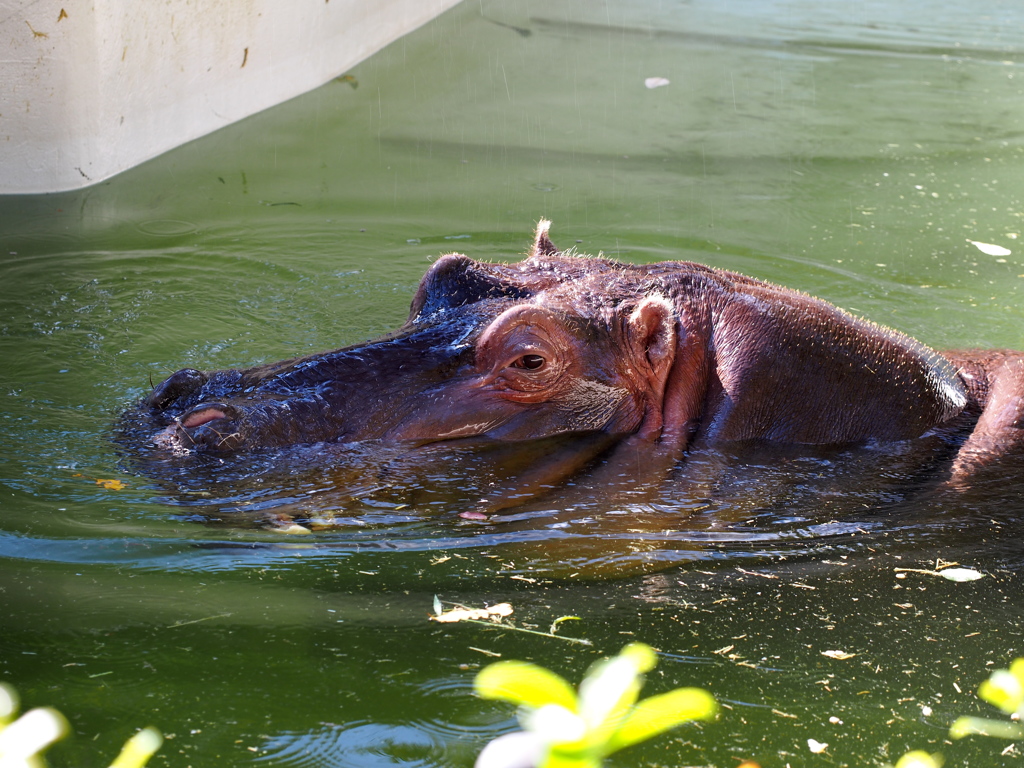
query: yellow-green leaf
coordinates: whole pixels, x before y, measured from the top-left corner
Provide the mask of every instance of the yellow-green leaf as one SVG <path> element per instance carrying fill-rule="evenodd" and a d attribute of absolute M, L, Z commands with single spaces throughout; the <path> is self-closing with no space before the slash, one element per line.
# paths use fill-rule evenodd
<path fill-rule="evenodd" d="M 1024 737 L 1024 728 L 1019 724 L 976 717 L 962 716 L 955 721 L 950 728 L 949 732 L 950 738 L 959 739 L 969 735 L 981 735 L 998 737 L 1010 739 L 1019 739 Z"/>
<path fill-rule="evenodd" d="M 657 656 L 655 650 L 648 645 L 643 643 L 636 642 L 630 644 L 623 648 L 619 655 L 632 661 L 636 668 L 638 673 L 646 673 L 655 667 L 657 663 Z"/>
<path fill-rule="evenodd" d="M 579 687 L 579 711 L 592 730 L 595 743 L 604 743 L 620 725 L 638 698 L 643 682 L 643 673 L 653 668 L 657 662 L 656 652 L 648 645 L 641 643 L 630 643 L 617 656 L 599 661 L 592 666 Z"/>
<path fill-rule="evenodd" d="M 711 719 L 717 714 L 718 706 L 713 696 L 705 690 L 694 688 L 681 688 L 643 700 L 636 705 L 609 740 L 608 753 L 650 738 L 686 721 Z"/>
<path fill-rule="evenodd" d="M 160 747 L 163 741 L 163 736 L 156 728 L 148 727 L 138 732 L 126 742 L 121 752 L 109 768 L 140 768 L 145 765 L 148 760 Z"/>
<path fill-rule="evenodd" d="M 982 699 L 1009 714 L 1015 712 L 1024 700 L 1024 689 L 1019 678 L 1008 670 L 999 669 L 993 672 L 990 677 L 979 686 L 978 694 Z"/>
<path fill-rule="evenodd" d="M 511 660 L 494 663 L 480 671 L 475 678 L 475 691 L 483 698 L 505 700 L 525 707 L 536 708 L 549 704 L 556 704 L 575 713 L 577 706 L 577 698 L 574 690 L 565 679 L 547 669 L 531 663 Z"/>
<path fill-rule="evenodd" d="M 1009 669 L 1010 673 L 1016 677 L 1020 681 L 1022 686 L 1024 686 L 1024 658 L 1016 658 L 1011 664 Z"/>
<path fill-rule="evenodd" d="M 638 674 L 636 662 L 621 654 L 615 657 L 596 662 L 590 669 L 579 687 L 579 713 L 586 720 L 595 740 L 605 742 L 618 727 L 638 698 L 642 683 L 642 676 Z"/>
<path fill-rule="evenodd" d="M 0 731 L 6 725 L 14 719 L 17 713 L 19 702 L 18 696 L 14 688 L 8 685 L 0 683 Z"/>
<path fill-rule="evenodd" d="M 2 761 L 3 765 L 20 766 L 37 764 L 36 756 L 51 744 L 65 735 L 69 728 L 66 719 L 56 710 L 47 707 L 33 709 L 23 715 L 3 729 Z"/>
<path fill-rule="evenodd" d="M 943 762 L 940 755 L 934 755 L 922 750 L 915 750 L 904 755 L 896 764 L 895 768 L 941 768 Z"/>

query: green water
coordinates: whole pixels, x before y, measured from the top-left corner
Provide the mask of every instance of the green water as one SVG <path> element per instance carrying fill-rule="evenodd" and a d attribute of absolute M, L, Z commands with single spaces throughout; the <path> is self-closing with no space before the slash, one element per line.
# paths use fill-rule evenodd
<path fill-rule="evenodd" d="M 494 655 L 538 661 L 576 679 L 593 660 L 640 638 L 665 652 L 645 690 L 706 686 L 727 706 L 716 724 L 685 728 L 614 758 L 613 766 L 761 765 L 881 765 L 913 747 L 944 751 L 949 766 L 1017 765 L 1021 751 L 995 739 L 944 743 L 946 726 L 957 715 L 988 711 L 973 692 L 990 669 L 1022 653 L 1022 482 L 1012 471 L 965 499 L 911 500 L 834 520 L 829 511 L 756 524 L 733 536 L 687 535 L 685 518 L 660 524 L 677 566 L 657 574 L 595 579 L 533 575 L 516 561 L 516 533 L 471 534 L 441 515 L 379 509 L 372 525 L 291 538 L 244 525 L 208 525 L 128 462 L 112 438 L 119 413 L 175 368 L 245 366 L 354 343 L 400 325 L 419 277 L 437 254 L 455 250 L 486 260 L 520 256 L 538 217 L 552 218 L 555 243 L 629 260 L 694 259 L 802 289 L 938 347 L 1024 346 L 1021 302 L 1024 133 L 1024 11 L 1015 4 L 640 1 L 611 3 L 466 2 L 321 89 L 182 148 L 108 182 L 71 194 L 0 198 L 0 673 L 30 705 L 55 705 L 69 716 L 76 735 L 52 753 L 55 765 L 99 765 L 134 728 L 153 723 L 169 735 L 155 766 L 468 766 L 485 741 L 513 727 L 510 710 L 471 697 L 471 676 Z M 590 646 L 483 627 L 428 623 L 434 595 L 472 605 L 510 600 L 520 625 L 546 631 L 556 617 L 573 614 L 558 632 L 590 640 Z M 933 567 L 937 558 L 983 569 L 987 578 L 963 585 L 893 569 Z M 988 256 L 967 240 L 1002 245 L 1011 255 Z M 808 738 L 829 744 L 824 755 L 810 753 Z M 647 77 L 667 77 L 670 85 L 648 90 Z M 559 530 L 534 527 L 554 543 Z M 620 536 L 604 547 L 633 547 Z"/>

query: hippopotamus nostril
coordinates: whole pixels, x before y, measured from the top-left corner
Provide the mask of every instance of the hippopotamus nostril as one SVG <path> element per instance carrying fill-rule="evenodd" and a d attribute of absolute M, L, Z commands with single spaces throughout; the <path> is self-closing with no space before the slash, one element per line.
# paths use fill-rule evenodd
<path fill-rule="evenodd" d="M 170 428 L 178 445 L 189 449 L 219 453 L 234 450 L 242 442 L 241 423 L 242 414 L 237 407 L 220 403 L 203 403 L 193 407 L 176 419 Z"/>
<path fill-rule="evenodd" d="M 195 392 L 209 380 L 208 375 L 195 369 L 185 368 L 174 373 L 157 386 L 143 402 L 150 407 L 163 410 L 176 401 Z"/>

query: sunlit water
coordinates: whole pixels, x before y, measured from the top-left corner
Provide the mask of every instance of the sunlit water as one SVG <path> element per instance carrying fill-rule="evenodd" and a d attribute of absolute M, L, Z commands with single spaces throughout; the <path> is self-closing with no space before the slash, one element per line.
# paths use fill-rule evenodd
<path fill-rule="evenodd" d="M 576 679 L 593 660 L 639 638 L 665 652 L 646 690 L 703 685 L 727 705 L 718 723 L 683 729 L 614 758 L 613 765 L 737 765 L 882 764 L 915 747 L 944 751 L 949 765 L 1016 765 L 1020 754 L 997 740 L 944 743 L 946 725 L 958 715 L 985 711 L 973 692 L 990 669 L 1021 653 L 1021 466 L 1008 464 L 963 495 L 938 493 L 929 483 L 928 460 L 905 446 L 782 455 L 708 453 L 691 459 L 721 468 L 712 483 L 610 498 L 582 482 L 485 526 L 457 518 L 490 482 L 490 458 L 470 452 L 419 464 L 371 446 L 322 447 L 155 469 L 118 438 L 120 414 L 174 369 L 246 366 L 354 343 L 398 327 L 430 259 L 450 250 L 493 261 L 520 258 L 538 217 L 552 218 L 555 243 L 633 261 L 692 259 L 796 287 L 940 348 L 1023 345 L 1020 251 L 1024 13 L 1016 5 L 790 3 L 466 3 L 318 90 L 82 192 L 0 201 L 0 670 L 30 705 L 54 704 L 69 716 L 77 736 L 54 753 L 55 765 L 99 763 L 135 728 L 152 722 L 171 736 L 153 765 L 465 766 L 487 740 L 513 726 L 509 709 L 470 696 L 472 675 L 495 655 L 538 661 Z M 591 646 L 484 626 L 430 624 L 434 594 L 447 604 L 512 601 L 518 626 L 545 631 L 562 615 L 557 634 L 587 639 Z M 987 578 L 964 585 L 896 568 L 932 569 L 939 559 L 981 569 Z M 317 529 L 301 537 L 274 530 L 284 513 Z M 1002 245 L 1011 255 L 988 256 L 968 241 Z M 811 755 L 807 738 L 829 744 L 825 755 Z"/>

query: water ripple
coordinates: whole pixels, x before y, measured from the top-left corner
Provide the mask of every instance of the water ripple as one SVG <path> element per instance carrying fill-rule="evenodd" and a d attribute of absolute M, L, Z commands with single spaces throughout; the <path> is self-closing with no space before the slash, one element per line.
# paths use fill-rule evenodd
<path fill-rule="evenodd" d="M 357 722 L 344 725 L 325 724 L 320 728 L 303 732 L 289 731 L 271 737 L 255 762 L 301 767 L 332 768 L 381 768 L 399 766 L 406 768 L 432 768 L 466 762 L 475 750 L 467 748 L 465 743 L 450 742 L 413 725 L 378 722 Z"/>

